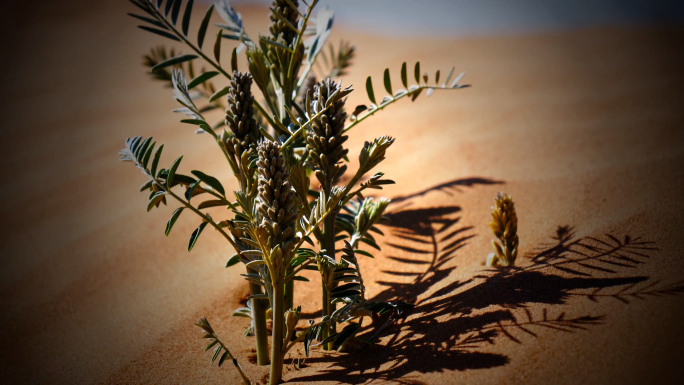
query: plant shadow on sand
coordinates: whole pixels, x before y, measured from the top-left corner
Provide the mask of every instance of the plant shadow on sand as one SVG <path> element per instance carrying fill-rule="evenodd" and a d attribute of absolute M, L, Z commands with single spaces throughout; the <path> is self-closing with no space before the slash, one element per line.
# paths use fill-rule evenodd
<path fill-rule="evenodd" d="M 564 309 L 570 310 L 569 300 L 574 297 L 594 301 L 607 298 L 627 303 L 634 299 L 684 292 L 684 282 L 665 284 L 638 274 L 638 268 L 658 250 L 652 242 L 625 235 L 619 237 L 609 234 L 577 238 L 571 226 L 559 226 L 549 243 L 541 245 L 518 261 L 519 267 L 504 269 L 483 268 L 481 274 L 462 282 L 449 280 L 450 273 L 456 268 L 452 262 L 470 239 L 476 236 L 472 231 L 473 227 L 461 224 L 460 206 L 409 208 L 401 204 L 389 213 L 391 234 L 386 253 L 399 249 L 409 253 L 412 258 L 385 257 L 398 263 L 425 266 L 417 272 L 383 271 L 403 282 L 378 282 L 385 287 L 373 300 L 402 300 L 416 303 L 415 308 L 398 318 L 376 319 L 364 335 L 381 345 L 357 350 L 352 353 L 363 357 L 358 360 L 347 360 L 325 356 L 306 359 L 307 362 L 330 363 L 331 367 L 312 375 L 298 377 L 295 381 L 333 381 L 347 383 L 389 382 L 419 384 L 410 374 L 497 367 L 509 363 L 509 356 L 481 351 L 483 347 L 503 337 L 522 344 L 521 335 L 537 336 L 538 330 L 549 329 L 560 332 L 577 332 L 607 321 L 606 315 L 566 316 Z M 437 185 L 436 189 L 499 183 L 491 180 L 474 178 Z M 399 203 L 431 191 L 426 191 L 392 200 Z M 392 242 L 399 239 L 401 244 Z"/>

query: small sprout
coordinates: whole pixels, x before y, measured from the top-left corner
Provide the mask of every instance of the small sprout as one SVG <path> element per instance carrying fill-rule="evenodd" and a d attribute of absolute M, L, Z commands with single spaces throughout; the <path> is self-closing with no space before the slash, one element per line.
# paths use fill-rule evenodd
<path fill-rule="evenodd" d="M 285 342 L 289 341 L 294 334 L 295 329 L 300 319 L 301 315 L 301 306 L 299 306 L 295 309 L 288 309 L 285 313 L 285 336 L 284 340 Z"/>
<path fill-rule="evenodd" d="M 490 227 L 498 240 L 493 240 L 492 243 L 496 251 L 489 255 L 486 262 L 486 266 L 513 266 L 517 256 L 519 240 L 517 233 L 517 216 L 512 198 L 505 193 L 499 192 L 495 200 L 495 206 L 493 207 L 492 220 Z"/>
<path fill-rule="evenodd" d="M 334 272 L 337 267 L 337 264 L 334 259 L 326 255 L 327 252 L 324 248 L 321 253 L 317 255 L 316 260 L 317 266 L 322 278 L 322 282 L 324 283 L 327 290 L 331 290 L 334 286 Z"/>

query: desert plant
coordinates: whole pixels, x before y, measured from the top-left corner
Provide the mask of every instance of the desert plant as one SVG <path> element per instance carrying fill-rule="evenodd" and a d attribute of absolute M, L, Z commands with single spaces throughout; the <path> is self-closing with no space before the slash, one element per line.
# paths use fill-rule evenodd
<path fill-rule="evenodd" d="M 365 83 L 370 105 L 360 105 L 350 111 L 344 104 L 352 88 L 334 79 L 347 71 L 355 54 L 353 46 L 341 42 L 337 51 L 329 44 L 329 54 L 323 52 L 334 20 L 328 8 L 311 17 L 318 0 L 300 6 L 298 0 L 275 0 L 270 8 L 270 33 L 252 40 L 244 29 L 241 15 L 225 0 L 207 8 L 194 40 L 188 35 L 194 1 L 170 0 L 131 0 L 143 13 L 130 15 L 143 22 L 140 28 L 181 44 L 194 53 L 184 54 L 162 47 L 154 48 L 143 60 L 154 78 L 170 84 L 180 108 L 173 111 L 188 115 L 180 122 L 196 126 L 195 133 L 210 136 L 222 152 L 239 186 L 231 197 L 217 178 L 194 169 L 189 176 L 178 172 L 182 157 L 177 158 L 168 169 L 159 167 L 163 145 L 157 147 L 152 138 L 128 138 L 120 159 L 133 162 L 149 178 L 140 191 L 149 190 L 148 211 L 171 199 L 180 203 L 165 226 L 167 236 L 182 212 L 194 212 L 202 221 L 191 235 L 187 250 L 191 250 L 207 225 L 211 225 L 236 251 L 225 267 L 245 263 L 245 276 L 251 290 L 247 308 L 238 309 L 232 314 L 252 319 L 246 334 L 254 333 L 258 365 L 271 364 L 270 384 L 280 383 L 284 355 L 298 343 L 303 342 L 307 356 L 312 346 L 341 349 L 351 337 L 369 343 L 373 342 L 357 334 L 362 330 L 364 317 L 391 312 L 400 313 L 407 303 L 367 301 L 358 255 L 373 257 L 361 244 L 380 250 L 371 232 L 383 234 L 376 226 L 386 220 L 387 199 L 364 197 L 365 191 L 393 183 L 380 172 L 368 176 L 383 159 L 394 138 L 384 136 L 365 143 L 359 155 L 359 168 L 347 183 L 339 183 L 348 167 L 347 131 L 407 95 L 414 100 L 425 90 L 459 89 L 463 73 L 451 81 L 453 68 L 440 86 L 440 71 L 436 72 L 434 85 L 428 85 L 429 74 L 421 74 L 419 62 L 414 66 L 416 84 L 409 86 L 406 62 L 400 68 L 403 89 L 393 92 L 389 69 L 384 70 L 383 83 L 388 94 L 377 104 L 370 75 Z M 308 280 L 298 274 L 304 270 L 318 270 L 322 280 L 323 316 L 297 333 L 301 309 L 293 304 L 294 282 Z M 240 367 L 205 319 L 198 322 L 210 342 L 206 350 L 216 346 L 212 360 L 231 358 L 243 378 L 248 382 Z M 203 49 L 214 10 L 222 17 L 209 54 Z M 231 53 L 230 72 L 221 62 L 224 39 L 237 42 Z M 203 210 L 214 207 L 229 208 L 231 216 L 216 220 Z M 248 72 L 238 72 L 237 57 L 243 50 L 248 58 Z M 224 118 L 211 124 L 206 117 L 216 109 L 226 109 Z M 272 319 L 271 347 L 269 356 L 267 320 Z M 195 71 L 200 61 L 212 69 Z M 215 86 L 215 79 L 222 79 L 227 85 Z M 207 198 L 197 204 L 199 194 Z M 335 325 L 344 325 L 338 333 Z"/>
<path fill-rule="evenodd" d="M 492 221 L 489 226 L 497 239 L 492 241 L 495 251 L 489 255 L 486 262 L 487 266 L 493 266 L 497 265 L 506 266 L 513 266 L 517 257 L 519 240 L 517 233 L 517 216 L 512 198 L 505 193 L 499 192 L 495 199 L 495 203 L 492 214 Z"/>

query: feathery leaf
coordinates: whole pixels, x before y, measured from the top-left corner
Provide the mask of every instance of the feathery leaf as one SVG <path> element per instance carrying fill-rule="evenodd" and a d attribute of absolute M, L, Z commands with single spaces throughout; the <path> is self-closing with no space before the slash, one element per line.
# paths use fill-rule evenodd
<path fill-rule="evenodd" d="M 181 207 L 176 209 L 173 213 L 166 226 L 165 235 L 168 236 L 176 221 L 182 212 L 184 208 L 185 207 Z"/>
<path fill-rule="evenodd" d="M 402 83 L 405 88 L 408 88 L 407 77 L 407 67 L 406 62 L 403 62 L 401 69 L 401 77 Z"/>
<path fill-rule="evenodd" d="M 393 94 L 392 89 L 390 76 L 388 67 L 386 68 L 384 72 L 384 85 L 387 92 L 391 95 Z"/>
<path fill-rule="evenodd" d="M 182 23 L 182 27 L 183 33 L 187 38 L 192 11 L 192 9 L 194 0 L 188 0 L 183 17 Z"/>
<path fill-rule="evenodd" d="M 212 4 L 208 9 L 203 19 L 199 29 L 198 32 L 198 37 L 197 39 L 199 48 L 201 49 L 203 45 L 206 33 L 212 13 L 214 9 L 214 4 Z"/>
<path fill-rule="evenodd" d="M 198 228 L 194 230 L 190 238 L 188 247 L 188 251 L 191 251 L 193 248 L 203 230 L 209 222 L 202 222 L 198 227 Z"/>
<path fill-rule="evenodd" d="M 170 58 L 152 67 L 151 72 L 155 72 L 161 69 L 171 66 L 180 64 L 198 58 L 198 56 L 191 54 L 186 54 Z"/>
<path fill-rule="evenodd" d="M 147 26 L 138 26 L 138 28 L 154 33 L 160 36 L 168 38 L 175 41 L 180 41 L 180 39 L 176 36 L 170 33 L 163 30 L 158 29 L 149 27 Z"/>
<path fill-rule="evenodd" d="M 366 88 L 369 99 L 373 104 L 377 104 L 373 90 L 371 76 L 368 76 L 367 79 L 366 84 Z"/>

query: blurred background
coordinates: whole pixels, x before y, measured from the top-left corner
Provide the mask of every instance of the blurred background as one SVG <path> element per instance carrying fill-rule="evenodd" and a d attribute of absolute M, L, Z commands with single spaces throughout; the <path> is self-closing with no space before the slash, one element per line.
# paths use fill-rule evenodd
<path fill-rule="evenodd" d="M 423 2 L 407 0 L 348 0 L 344 1 L 322 0 L 320 6 L 333 8 L 338 19 L 346 27 L 389 36 L 454 37 L 481 35 L 515 34 L 577 29 L 610 25 L 631 26 L 643 25 L 676 26 L 684 22 L 684 5 L 680 1 L 670 0 L 645 1 L 641 0 L 578 0 L 564 1 L 518 0 L 513 1 L 495 0 L 472 1 L 466 0 L 434 0 Z M 266 6 L 271 2 L 265 0 L 237 0 L 234 4 L 258 4 Z"/>
<path fill-rule="evenodd" d="M 319 6 L 335 9 L 334 46 L 343 38 L 356 46 L 354 65 L 342 83 L 356 86 L 347 105 L 368 104 L 363 84 L 372 75 L 378 97 L 383 70 L 389 67 L 397 87 L 401 62 L 419 62 L 431 78 L 439 68 L 444 76 L 453 66 L 473 87 L 397 103 L 349 134 L 350 154 L 356 154 L 365 141 L 387 133 L 398 138 L 381 170 L 398 183 L 382 192 L 404 203 L 393 211 L 457 205 L 462 224 L 471 234 L 443 282 L 431 286 L 424 296 L 477 275 L 491 247 L 488 223 L 493 196 L 503 188 L 517 199 L 523 253 L 534 253 L 562 225 L 574 226 L 579 237 L 611 233 L 653 240 L 658 251 L 637 273 L 654 281 L 669 283 L 684 280 L 681 240 L 684 178 L 684 1 L 397 0 L 322 0 Z M 0 1 L 2 43 L 0 145 L 0 234 L 0 383 L 226 383 L 237 379 L 230 369 L 211 367 L 192 322 L 207 315 L 216 329 L 232 341 L 249 374 L 261 379 L 265 369 L 249 364 L 250 342 L 241 336 L 246 324 L 229 316 L 245 297 L 246 287 L 238 269 L 222 269 L 232 252 L 213 232 L 206 232 L 190 255 L 186 241 L 198 222 L 189 216 L 180 218 L 170 237 L 163 237 L 164 226 L 175 205 L 146 213 L 146 195 L 137 191 L 146 178 L 130 165 L 119 163 L 117 154 L 128 136 L 152 136 L 165 145 L 164 165 L 184 153 L 184 172 L 197 168 L 217 177 L 231 190 L 231 177 L 214 144 L 178 122 L 171 90 L 150 77 L 141 59 L 154 46 L 173 43 L 135 28 L 139 23 L 125 14 L 137 10 L 130 2 L 71 0 L 34 2 Z M 573 302 L 566 294 L 555 313 L 606 315 L 606 322 L 577 334 L 547 333 L 518 343 L 500 340 L 481 351 L 502 358 L 484 367 L 477 355 L 465 360 L 436 342 L 422 358 L 444 365 L 406 366 L 401 375 L 376 368 L 378 377 L 393 381 L 407 374 L 418 383 L 651 383 L 682 383 L 682 294 L 632 302 Z M 388 252 L 368 266 L 370 296 L 383 291 L 382 281 L 411 285 L 421 265 L 399 265 L 386 257 L 414 258 L 413 254 L 387 248 Z M 251 36 L 268 31 L 268 1 L 233 1 Z M 310 377 L 333 364 L 318 356 L 308 369 L 287 374 L 291 382 L 319 381 L 337 383 L 335 371 L 327 377 Z M 193 34 L 210 2 L 196 0 L 191 29 Z M 456 327 L 436 319 L 430 328 L 446 335 L 458 335 Z M 227 68 L 232 41 L 225 40 L 222 61 Z M 373 379 L 373 370 L 350 381 L 359 383 Z M 305 288 L 297 292 L 299 302 L 311 301 Z M 541 311 L 541 303 L 529 303 L 529 309 Z M 384 355 L 383 350 L 368 350 L 369 355 Z M 403 271 L 404 276 L 390 275 L 388 270 Z"/>

